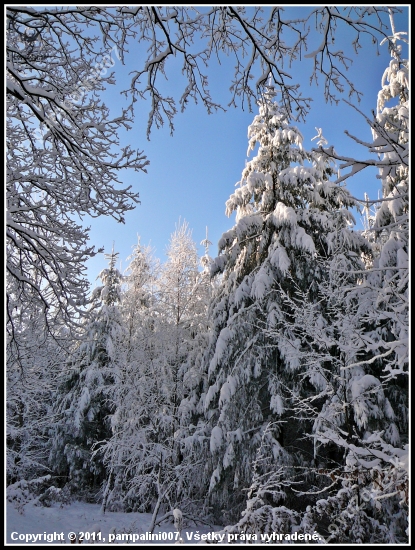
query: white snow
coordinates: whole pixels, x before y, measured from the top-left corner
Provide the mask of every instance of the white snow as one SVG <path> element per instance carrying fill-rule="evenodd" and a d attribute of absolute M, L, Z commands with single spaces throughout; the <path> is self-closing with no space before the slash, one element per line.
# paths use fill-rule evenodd
<path fill-rule="evenodd" d="M 222 443 L 222 431 L 220 427 L 219 426 L 215 426 L 212 430 L 211 434 L 210 443 L 210 451 L 213 453 L 221 447 Z"/>
<path fill-rule="evenodd" d="M 273 223 L 277 228 L 283 225 L 288 225 L 294 227 L 297 223 L 297 217 L 295 212 L 293 208 L 289 206 L 286 206 L 283 202 L 278 202 L 273 213 Z"/>
<path fill-rule="evenodd" d="M 273 251 L 270 259 L 270 263 L 274 266 L 280 269 L 283 274 L 286 274 L 291 264 L 290 259 L 289 259 L 284 247 L 279 246 Z"/>
<path fill-rule="evenodd" d="M 226 449 L 226 451 L 223 460 L 223 466 L 225 469 L 233 464 L 235 458 L 235 454 L 233 445 L 231 442 Z"/>
<path fill-rule="evenodd" d="M 254 281 L 252 285 L 251 296 L 257 300 L 262 300 L 265 296 L 268 290 L 271 288 L 274 278 L 266 266 L 261 266 L 260 270 L 256 275 Z"/>
<path fill-rule="evenodd" d="M 24 506 L 22 515 L 10 502 L 6 508 L 6 527 L 5 544 L 18 544 L 23 545 L 42 544 L 70 544 L 68 533 L 85 533 L 83 544 L 94 544 L 93 541 L 86 542 L 86 537 L 98 539 L 95 544 L 109 545 L 109 534 L 120 537 L 124 532 L 124 541 L 115 539 L 111 544 L 176 544 L 177 530 L 172 522 L 164 523 L 154 529 L 154 535 L 158 535 L 159 540 L 129 540 L 125 538 L 127 534 L 136 535 L 145 537 L 152 519 L 152 513 L 131 513 L 111 512 L 101 513 L 101 505 L 77 502 L 67 505 L 54 504 L 50 507 L 36 506 L 35 501 L 31 501 Z M 222 527 L 201 525 L 188 521 L 186 526 L 186 518 L 182 518 L 185 526 L 181 532 L 182 542 L 186 544 L 192 544 L 192 533 L 207 534 L 221 529 Z M 51 539 L 55 533 L 55 541 L 41 540 L 34 542 L 23 540 L 12 540 L 12 533 L 14 538 L 37 534 L 42 535 L 49 534 Z M 173 514 L 177 524 L 177 517 L 180 510 L 174 509 Z M 56 540 L 63 532 L 64 541 Z"/>
<path fill-rule="evenodd" d="M 366 392 L 369 388 L 373 388 L 381 385 L 378 379 L 371 375 L 367 374 L 358 379 L 354 380 L 351 385 L 352 395 L 353 399 L 357 399 L 361 395 Z"/>
<path fill-rule="evenodd" d="M 271 398 L 270 405 L 270 409 L 274 412 L 279 415 L 283 414 L 283 413 L 285 409 L 282 399 L 280 395 L 272 395 Z"/>
<path fill-rule="evenodd" d="M 90 403 L 90 395 L 89 390 L 87 386 L 86 385 L 83 389 L 79 403 L 79 404 L 76 411 L 75 418 L 75 427 L 80 428 L 83 416 L 85 411 L 88 407 Z"/>

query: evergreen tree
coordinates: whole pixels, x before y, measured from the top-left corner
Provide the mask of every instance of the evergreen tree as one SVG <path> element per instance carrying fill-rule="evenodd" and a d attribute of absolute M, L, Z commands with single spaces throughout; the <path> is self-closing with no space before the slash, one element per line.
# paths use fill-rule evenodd
<path fill-rule="evenodd" d="M 188 357 L 195 347 L 195 337 L 206 328 L 206 278 L 199 271 L 199 260 L 196 246 L 187 222 L 178 223 L 176 230 L 172 235 L 167 252 L 168 259 L 161 274 L 159 295 L 160 305 L 160 321 L 164 326 L 165 339 L 164 344 L 165 366 L 164 379 L 169 386 L 172 397 L 171 409 L 172 425 L 172 433 L 176 432 L 179 424 L 178 415 L 178 408 L 183 397 L 183 379 L 186 374 Z"/>
<path fill-rule="evenodd" d="M 382 78 L 382 88 L 378 95 L 377 116 L 372 126 L 372 131 L 374 139 L 371 150 L 380 156 L 380 177 L 382 184 L 382 202 L 376 213 L 375 221 L 372 232 L 380 244 L 380 252 L 373 265 L 367 286 L 377 287 L 378 296 L 372 301 L 375 306 L 370 322 L 375 323 L 380 348 L 379 353 L 387 353 L 384 359 L 384 369 L 390 378 L 407 380 L 408 352 L 409 301 L 408 290 L 409 216 L 409 61 L 401 58 L 401 47 L 397 42 L 403 39 L 403 33 L 395 32 L 393 20 L 391 15 L 392 36 L 389 41 L 391 61 Z M 397 103 L 396 104 L 386 108 L 386 102 Z"/>
<path fill-rule="evenodd" d="M 320 458 L 319 473 L 326 481 L 316 479 L 316 488 L 303 490 L 300 495 L 309 497 L 324 494 L 309 510 L 308 514 L 319 526 L 331 522 L 326 533 L 328 542 L 345 543 L 401 543 L 407 540 L 408 464 L 408 388 L 407 384 L 408 276 L 408 219 L 407 142 L 408 104 L 407 63 L 401 60 L 396 41 L 400 34 L 393 31 L 391 42 L 392 61 L 384 76 L 378 99 L 378 114 L 372 125 L 374 141 L 369 147 L 370 151 L 378 153 L 383 195 L 380 206 L 368 217 L 370 201 L 365 197 L 367 221 L 363 234 L 370 242 L 373 255 L 362 255 L 366 270 L 356 271 L 338 255 L 328 271 L 329 278 L 319 285 L 320 299 L 330 313 L 322 325 L 315 310 L 300 293 L 297 300 L 290 300 L 294 320 L 291 327 L 310 345 L 300 360 L 318 372 L 322 382 L 320 392 L 293 396 L 296 413 L 315 421 L 310 431 L 315 443 L 315 459 Z M 385 109 L 385 101 L 400 96 L 399 105 Z M 321 456 L 337 457 L 336 462 L 321 464 Z"/>
<path fill-rule="evenodd" d="M 113 395 L 114 387 L 119 377 L 121 360 L 118 343 L 122 338 L 124 330 L 119 309 L 122 276 L 115 266 L 119 253 L 106 254 L 110 266 L 99 274 L 102 284 L 94 290 L 93 297 L 98 308 L 93 320 L 86 326 L 84 338 L 72 355 L 72 359 L 67 366 L 68 372 L 63 373 L 56 402 L 56 412 L 59 416 L 59 421 L 52 433 L 53 445 L 50 460 L 51 467 L 69 483 L 72 490 L 89 499 L 99 491 L 106 476 L 106 472 L 100 448 L 111 435 L 109 417 L 114 412 Z"/>
<path fill-rule="evenodd" d="M 139 239 L 131 255 L 124 279 L 125 285 L 121 310 L 125 331 L 119 343 L 119 353 L 123 354 L 124 361 L 113 394 L 114 409 L 111 419 L 111 436 L 103 447 L 104 457 L 108 472 L 104 491 L 103 510 L 120 511 L 149 511 L 153 502 L 153 482 L 152 472 L 158 463 L 158 456 L 154 449 L 154 419 L 161 405 L 158 397 L 160 349 L 158 325 L 157 296 L 159 269 L 159 262 L 153 258 L 152 249 L 142 246 Z"/>
<path fill-rule="evenodd" d="M 183 396 L 179 408 L 179 418 L 180 424 L 179 437 L 182 455 L 182 466 L 186 474 L 187 498 L 190 503 L 190 508 L 195 510 L 198 515 L 209 516 L 209 512 L 203 504 L 209 480 L 206 476 L 207 466 L 203 451 L 205 442 L 210 436 L 208 427 L 204 419 L 203 397 L 206 393 L 208 386 L 207 374 L 204 368 L 204 355 L 209 343 L 209 330 L 208 309 L 215 287 L 219 281 L 210 279 L 210 269 L 213 261 L 209 254 L 209 248 L 212 243 L 208 240 L 208 228 L 206 228 L 206 237 L 200 243 L 206 251 L 200 260 L 202 271 L 199 275 L 198 286 L 198 292 L 203 314 L 199 318 L 198 329 L 183 365 Z"/>
<path fill-rule="evenodd" d="M 379 176 L 382 182 L 382 199 L 373 216 L 371 225 L 365 232 L 372 244 L 375 254 L 359 286 L 349 291 L 354 320 L 349 326 L 349 342 L 354 342 L 355 353 L 343 373 L 348 386 L 342 405 L 344 411 L 349 410 L 354 422 L 354 438 L 346 437 L 341 430 L 323 422 L 317 431 L 320 440 L 334 442 L 346 452 L 343 470 L 339 477 L 342 487 L 337 494 L 319 503 L 319 509 L 329 515 L 336 514 L 342 518 L 343 528 L 333 530 L 331 541 L 402 543 L 407 542 L 408 502 L 408 335 L 409 321 L 408 226 L 409 204 L 408 196 L 409 96 L 408 61 L 401 58 L 401 48 L 398 41 L 403 39 L 403 34 L 395 31 L 393 19 L 391 14 L 392 35 L 388 41 L 391 53 L 391 61 L 382 78 L 382 88 L 378 94 L 377 115 L 372 123 L 373 143 L 368 144 L 369 151 L 378 154 Z M 352 498 L 357 502 L 351 511 L 349 502 Z M 396 104 L 389 107 L 385 106 L 388 101 Z"/>
<path fill-rule="evenodd" d="M 264 433 L 266 447 L 271 450 L 267 462 L 263 461 L 264 472 L 278 465 L 303 464 L 308 458 L 303 455 L 309 451 L 303 441 L 301 420 L 287 422 L 288 406 L 293 393 L 306 391 L 307 385 L 300 375 L 303 366 L 298 356 L 306 345 L 290 327 L 293 321 L 292 310 L 285 297 L 294 297 L 300 293 L 305 295 L 308 302 L 318 307 L 319 284 L 327 278 L 327 264 L 334 255 L 342 254 L 346 262 L 355 269 L 361 269 L 360 253 L 364 248 L 369 251 L 364 239 L 349 227 L 354 221 L 348 209 L 356 204 L 345 188 L 329 180 L 334 168 L 321 153 L 307 153 L 302 146 L 303 138 L 298 129 L 290 124 L 288 114 L 274 100 L 275 93 L 270 86 L 260 105 L 260 110 L 249 129 L 249 153 L 259 143 L 257 155 L 245 166 L 240 186 L 227 202 L 227 215 L 236 211 L 236 225 L 223 236 L 219 243 L 220 255 L 213 262 L 211 274 L 222 273 L 222 281 L 211 305 L 211 339 L 206 359 L 210 387 L 204 399 L 206 417 L 211 427 L 210 456 L 207 461 L 211 470 L 210 503 L 229 512 L 225 519 L 238 517 L 246 499 L 242 489 L 250 486 L 252 478 L 252 464 Z M 319 315 L 324 318 L 323 307 Z"/>

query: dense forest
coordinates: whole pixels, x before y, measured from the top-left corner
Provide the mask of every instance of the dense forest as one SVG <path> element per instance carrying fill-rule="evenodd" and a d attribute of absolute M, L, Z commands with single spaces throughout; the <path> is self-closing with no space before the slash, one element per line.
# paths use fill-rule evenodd
<path fill-rule="evenodd" d="M 338 154 L 318 128 L 315 147 L 307 151 L 293 113 L 295 108 L 305 115 L 306 104 L 287 83 L 277 61 L 285 52 L 282 44 L 261 42 L 248 29 L 260 23 L 237 8 L 216 8 L 190 20 L 177 8 L 31 8 L 8 7 L 7 160 L 7 403 L 7 499 L 16 506 L 35 496 L 45 505 L 79 500 L 100 503 L 103 512 L 148 512 L 175 522 L 180 509 L 183 520 L 196 519 L 223 525 L 226 533 L 319 533 L 327 543 L 404 543 L 408 541 L 409 388 L 408 381 L 409 283 L 409 64 L 400 51 L 403 34 L 394 30 L 392 9 L 378 7 L 378 16 L 389 16 L 392 31 L 378 31 L 390 53 L 372 119 L 366 118 L 374 139 L 366 145 L 368 160 L 356 160 Z M 218 35 L 215 16 L 246 29 L 241 41 L 252 40 L 265 75 L 258 85 L 252 123 L 248 129 L 248 161 L 241 160 L 241 178 L 225 209 L 235 222 L 221 238 L 217 257 L 211 257 L 208 235 L 202 243 L 206 253 L 200 258 L 187 221 L 179 221 L 168 245 L 166 262 L 161 262 L 139 238 L 124 272 L 119 271 L 116 247 L 106 256 L 108 265 L 98 276 L 100 284 L 91 292 L 84 275 L 86 259 L 97 253 L 88 243 L 87 232 L 74 219 L 74 213 L 112 216 L 120 220 L 138 199 L 130 189 L 115 190 L 119 169 L 145 170 L 146 156 L 126 146 L 117 156 L 112 152 L 118 127 L 128 123 L 131 112 L 112 122 L 104 105 L 92 97 L 77 106 L 65 99 L 70 85 L 84 77 L 96 55 L 95 41 L 81 32 L 89 17 L 102 28 L 104 50 L 114 47 L 114 32 L 147 34 L 152 24 L 165 31 L 173 22 L 182 30 L 211 28 L 218 50 L 232 38 L 231 26 Z M 165 37 L 167 51 L 154 39 L 145 70 L 133 79 L 136 86 L 144 73 L 154 98 L 149 127 L 164 114 L 169 120 L 177 110 L 169 99 L 157 95 L 156 78 L 171 49 L 184 54 L 189 82 L 187 96 L 203 95 L 205 107 L 212 110 L 212 100 L 199 89 L 195 74 L 200 60 L 192 61 L 179 36 L 176 42 Z M 376 166 L 381 187 L 380 199 L 360 201 L 348 191 L 346 178 L 368 166 Z M 315 54 L 315 70 L 325 73 L 327 94 L 338 82 L 339 74 L 324 72 L 320 54 L 335 60 L 328 45 Z M 359 28 L 372 13 L 358 7 L 355 20 L 350 13 L 345 21 L 359 32 L 374 32 L 371 25 Z M 17 46 L 26 27 L 42 38 L 42 49 L 34 39 L 25 50 Z M 364 228 L 358 231 L 351 211 L 362 208 Z M 341 15 L 315 9 L 322 22 Z M 252 67 L 239 67 L 239 86 Z M 68 33 L 72 46 L 58 47 Z M 247 86 L 242 91 L 253 100 L 253 91 Z M 352 170 L 340 178 L 339 167 Z M 273 12 L 273 30 L 280 20 Z M 132 87 L 134 100 L 142 91 Z"/>

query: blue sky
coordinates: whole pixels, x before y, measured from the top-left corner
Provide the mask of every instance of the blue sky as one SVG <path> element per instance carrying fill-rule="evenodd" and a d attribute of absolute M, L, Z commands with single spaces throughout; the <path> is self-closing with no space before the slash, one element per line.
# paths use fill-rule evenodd
<path fill-rule="evenodd" d="M 132 130 L 121 135 L 121 143 L 144 151 L 150 161 L 147 173 L 126 172 L 121 176 L 123 181 L 139 193 L 141 204 L 127 214 L 125 225 L 103 217 L 91 220 L 90 240 L 97 247 L 104 246 L 106 254 L 111 251 L 113 245 L 120 258 L 117 267 L 123 271 L 128 265 L 126 259 L 140 236 L 142 244 L 152 246 L 157 257 L 164 261 L 169 239 L 180 219 L 188 222 L 201 255 L 204 248 L 198 244 L 205 238 L 206 225 L 211 243 L 210 255 L 214 257 L 217 252 L 217 244 L 223 232 L 231 228 L 234 220 L 225 216 L 225 202 L 233 192 L 245 165 L 248 144 L 247 129 L 257 112 L 255 108 L 251 114 L 247 109 L 230 107 L 224 112 L 208 115 L 202 105 L 190 104 L 184 113 L 177 113 L 174 124 L 176 128 L 172 137 L 167 125 L 158 130 L 154 127 L 149 142 L 146 137 L 147 116 L 150 107 L 148 101 L 139 100 L 136 104 L 136 119 Z M 371 133 L 362 116 L 343 101 L 336 106 L 324 103 L 322 86 L 310 86 L 311 61 L 304 59 L 291 71 L 302 87 L 304 96 L 310 96 L 314 99 L 306 122 L 297 124 L 304 137 L 304 147 L 312 149 L 316 142 L 311 140 L 316 134 L 315 127 L 322 127 L 324 136 L 339 154 L 367 159 L 369 154 L 344 134 L 346 130 L 364 140 L 370 141 Z M 374 109 L 383 73 L 389 62 L 390 56 L 386 45 L 380 47 L 380 55 L 376 56 L 376 48 L 368 41 L 363 40 L 361 49 L 347 75 L 364 95 L 358 107 L 369 117 Z M 127 104 L 119 92 L 127 86 L 129 72 L 135 68 L 135 57 L 140 54 L 132 48 L 124 66 L 117 59 L 113 68 L 118 85 L 109 87 L 103 96 L 112 113 L 118 117 L 121 105 Z M 230 99 L 229 86 L 233 72 L 233 63 L 226 59 L 221 67 L 213 62 L 209 70 L 211 95 L 226 107 Z M 348 181 L 348 188 L 355 197 L 363 198 L 365 191 L 373 199 L 377 198 L 379 186 L 375 171 L 365 170 Z M 183 88 L 179 65 L 174 66 L 174 59 L 166 85 L 173 96 L 178 99 Z M 108 264 L 102 253 L 88 262 L 88 277 L 94 287 L 97 274 Z M 408 7 L 403 5 L 404 14 L 395 17 L 396 31 L 408 31 Z M 351 52 L 351 36 L 344 33 L 335 39 L 339 47 Z M 357 228 L 361 227 L 360 216 L 356 215 Z M 294 13 L 301 8 L 290 8 Z"/>

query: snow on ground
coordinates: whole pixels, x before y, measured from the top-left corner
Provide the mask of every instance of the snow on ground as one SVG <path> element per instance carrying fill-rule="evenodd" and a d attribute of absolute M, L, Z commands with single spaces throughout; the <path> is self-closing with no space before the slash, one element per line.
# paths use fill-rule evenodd
<path fill-rule="evenodd" d="M 165 523 L 154 528 L 154 535 L 159 535 L 157 540 L 149 540 L 148 528 L 151 522 L 151 514 L 108 512 L 104 515 L 100 512 L 100 505 L 77 502 L 67 505 L 54 504 L 50 507 L 37 506 L 31 501 L 24 506 L 22 515 L 12 504 L 7 503 L 6 512 L 6 531 L 5 544 L 18 544 L 22 545 L 43 544 L 59 545 L 64 544 L 70 544 L 69 533 L 84 533 L 84 539 L 82 544 L 108 544 L 112 538 L 114 544 L 179 544 L 177 531 L 172 523 Z M 207 540 L 212 540 L 212 533 L 221 529 L 217 526 L 213 529 L 205 525 L 190 525 L 181 531 L 182 543 L 187 544 L 203 543 Z M 205 534 L 205 540 L 201 539 Z"/>

